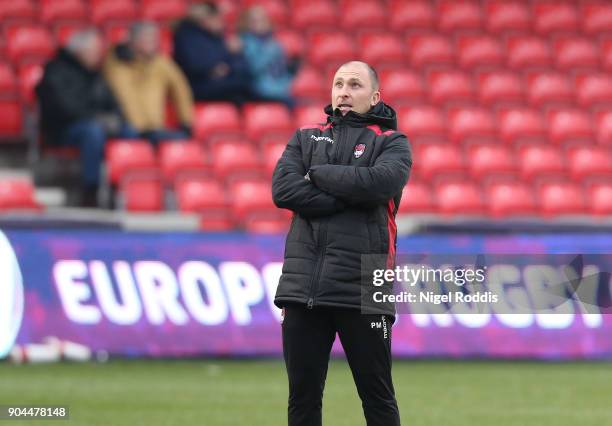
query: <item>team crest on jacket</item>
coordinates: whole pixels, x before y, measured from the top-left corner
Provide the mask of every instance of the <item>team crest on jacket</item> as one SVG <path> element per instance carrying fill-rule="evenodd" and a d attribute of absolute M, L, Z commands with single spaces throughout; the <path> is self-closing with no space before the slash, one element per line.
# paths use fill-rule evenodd
<path fill-rule="evenodd" d="M 366 146 L 365 144 L 359 144 L 355 146 L 354 150 L 354 154 L 355 158 L 357 158 L 361 157 L 365 150 Z"/>

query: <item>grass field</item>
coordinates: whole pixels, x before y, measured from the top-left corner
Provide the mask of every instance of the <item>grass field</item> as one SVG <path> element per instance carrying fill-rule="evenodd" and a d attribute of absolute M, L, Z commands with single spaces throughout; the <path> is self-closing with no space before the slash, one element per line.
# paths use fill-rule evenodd
<path fill-rule="evenodd" d="M 227 360 L 151 361 L 114 360 L 106 364 L 0 365 L 0 404 L 58 404 L 70 406 L 70 421 L 0 421 L 0 424 L 30 425 L 137 426 L 217 426 L 228 425 L 267 426 L 286 425 L 287 382 L 282 362 L 277 360 L 231 361 Z M 612 363 L 598 363 L 476 362 L 472 361 L 395 361 L 394 366 L 395 385 L 404 426 L 471 426 L 475 425 L 516 426 L 612 425 Z M 333 360 L 330 365 L 324 401 L 324 425 L 329 426 L 349 426 L 364 425 L 361 408 L 348 367 L 343 360 Z"/>

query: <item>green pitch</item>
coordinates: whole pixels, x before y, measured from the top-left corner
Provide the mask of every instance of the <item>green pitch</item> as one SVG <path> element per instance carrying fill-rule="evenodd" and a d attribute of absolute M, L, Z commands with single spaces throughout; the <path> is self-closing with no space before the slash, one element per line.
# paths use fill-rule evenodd
<path fill-rule="evenodd" d="M 194 361 L 112 361 L 106 364 L 9 365 L 0 363 L 0 404 L 52 404 L 69 406 L 71 419 L 67 421 L 0 421 L 0 425 L 5 424 L 25 425 L 142 426 L 277 426 L 286 425 L 287 384 L 283 363 L 277 360 L 234 361 L 198 360 Z M 443 361 L 395 361 L 394 378 L 404 426 L 510 426 L 590 426 L 612 425 L 612 363 L 566 363 Z M 364 425 L 361 408 L 348 367 L 343 360 L 335 360 L 330 365 L 324 401 L 324 425 L 329 426 L 349 426 Z"/>

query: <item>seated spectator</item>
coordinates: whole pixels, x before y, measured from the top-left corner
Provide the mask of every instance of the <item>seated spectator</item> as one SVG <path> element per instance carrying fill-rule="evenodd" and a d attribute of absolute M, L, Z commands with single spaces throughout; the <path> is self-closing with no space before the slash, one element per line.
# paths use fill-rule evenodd
<path fill-rule="evenodd" d="M 260 6 L 254 6 L 247 10 L 241 18 L 240 27 L 243 50 L 250 72 L 253 78 L 252 85 L 253 94 L 261 100 L 280 101 L 292 106 L 293 102 L 291 95 L 291 85 L 297 69 L 297 60 L 288 61 L 281 44 L 275 39 L 271 22 L 264 8 Z"/>
<path fill-rule="evenodd" d="M 224 38 L 224 22 L 219 10 L 214 1 L 190 5 L 187 17 L 179 23 L 174 34 L 174 58 L 186 75 L 191 85 L 195 99 L 199 101 L 208 100 L 227 100 L 237 103 L 242 103 L 250 98 L 250 78 L 247 65 L 241 50 L 241 43 L 239 37 Z"/>
<path fill-rule="evenodd" d="M 191 91 L 183 73 L 173 61 L 160 53 L 159 46 L 159 31 L 157 25 L 151 22 L 134 23 L 130 29 L 128 41 L 118 45 L 109 53 L 104 65 L 104 73 L 119 102 L 128 121 L 140 134 L 155 144 L 164 139 L 182 139 L 190 137 L 193 112 L 193 101 Z M 166 129 L 166 103 L 169 94 L 180 123 L 181 130 Z"/>
<path fill-rule="evenodd" d="M 135 133 L 125 121 L 118 104 L 100 71 L 103 54 L 103 43 L 97 31 L 93 30 L 84 30 L 75 33 L 70 37 L 65 47 L 60 49 L 55 57 L 46 64 L 42 78 L 36 89 L 40 107 L 42 132 L 45 144 L 60 146 L 74 146 L 80 149 L 83 191 L 82 204 L 86 206 L 97 206 L 97 193 L 106 140 L 113 137 L 135 137 Z"/>

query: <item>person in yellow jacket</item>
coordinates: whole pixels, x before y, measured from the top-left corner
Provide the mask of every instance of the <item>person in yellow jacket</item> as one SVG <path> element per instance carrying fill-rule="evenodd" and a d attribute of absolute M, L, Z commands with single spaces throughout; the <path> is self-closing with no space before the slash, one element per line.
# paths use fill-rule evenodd
<path fill-rule="evenodd" d="M 165 139 L 181 139 L 190 137 L 193 112 L 193 97 L 185 76 L 177 65 L 169 58 L 159 52 L 159 31 L 155 22 L 136 22 L 130 29 L 128 40 L 115 46 L 109 53 L 104 63 L 104 74 L 114 93 L 130 125 L 138 131 L 142 137 L 148 138 L 154 145 Z M 167 129 L 166 124 L 166 103 L 170 97 L 180 125 L 180 129 Z"/>

